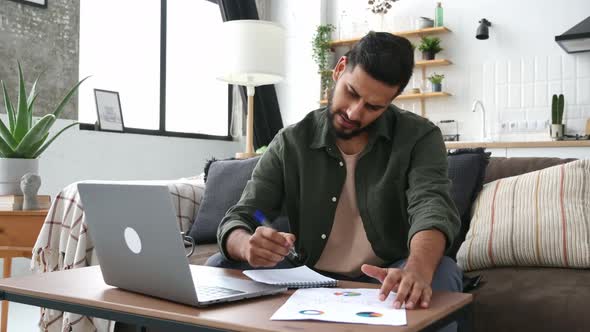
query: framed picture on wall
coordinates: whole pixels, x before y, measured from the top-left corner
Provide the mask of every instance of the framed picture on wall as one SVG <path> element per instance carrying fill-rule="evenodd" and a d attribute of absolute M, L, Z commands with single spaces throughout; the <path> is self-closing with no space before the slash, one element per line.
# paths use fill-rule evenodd
<path fill-rule="evenodd" d="M 42 8 L 47 8 L 47 1 L 49 0 L 13 0 L 11 1 L 16 2 L 24 4 Z"/>
<path fill-rule="evenodd" d="M 124 126 L 120 101 L 118 92 L 98 89 L 94 89 L 95 100 L 96 104 L 99 129 L 105 131 L 110 131 L 123 132 Z"/>

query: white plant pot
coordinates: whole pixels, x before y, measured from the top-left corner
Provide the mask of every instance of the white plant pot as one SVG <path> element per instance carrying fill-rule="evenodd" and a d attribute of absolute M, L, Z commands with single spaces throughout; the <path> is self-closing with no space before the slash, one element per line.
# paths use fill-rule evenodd
<path fill-rule="evenodd" d="M 563 124 L 551 124 L 550 131 L 550 135 L 553 141 L 554 140 L 563 140 L 565 128 L 565 125 Z"/>
<path fill-rule="evenodd" d="M 27 173 L 34 173 L 39 174 L 39 159 L 4 158 L 0 158 L 0 195 L 23 195 L 20 186 L 20 182 L 23 175 Z"/>

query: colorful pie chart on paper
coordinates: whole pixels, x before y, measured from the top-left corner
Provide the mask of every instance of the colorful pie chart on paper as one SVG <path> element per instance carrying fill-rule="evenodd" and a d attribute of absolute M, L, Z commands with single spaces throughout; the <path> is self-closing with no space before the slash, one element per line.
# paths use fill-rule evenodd
<path fill-rule="evenodd" d="M 344 291 L 346 292 L 335 292 L 334 295 L 339 296 L 349 296 L 347 297 L 356 296 L 360 296 L 361 294 L 361 293 L 349 291 Z"/>
<path fill-rule="evenodd" d="M 375 312 L 359 312 L 355 314 L 360 317 L 371 318 L 375 318 L 384 316 L 383 315 L 383 314 Z"/>
<path fill-rule="evenodd" d="M 303 310 L 299 311 L 299 313 L 305 315 L 320 315 L 324 314 L 324 312 L 319 310 Z"/>

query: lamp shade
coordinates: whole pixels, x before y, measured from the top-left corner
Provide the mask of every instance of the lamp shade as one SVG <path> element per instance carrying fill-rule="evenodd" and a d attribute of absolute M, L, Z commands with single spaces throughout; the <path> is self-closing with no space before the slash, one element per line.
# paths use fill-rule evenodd
<path fill-rule="evenodd" d="M 283 78 L 285 63 L 285 32 L 281 26 L 273 22 L 256 20 L 234 20 L 223 23 L 220 31 L 223 50 L 220 55 L 220 74 L 217 79 L 233 84 L 251 86 L 256 86 L 279 83 Z"/>

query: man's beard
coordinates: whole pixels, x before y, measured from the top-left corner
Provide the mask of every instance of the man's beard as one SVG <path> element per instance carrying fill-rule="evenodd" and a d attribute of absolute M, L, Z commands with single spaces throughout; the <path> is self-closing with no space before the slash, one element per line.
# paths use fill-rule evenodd
<path fill-rule="evenodd" d="M 337 138 L 345 140 L 351 139 L 365 132 L 367 128 L 358 128 L 349 132 L 345 132 L 337 129 L 334 125 L 335 116 L 339 116 L 341 112 L 333 113 L 332 106 L 333 92 L 333 88 L 330 92 L 328 100 L 327 111 L 328 124 L 330 133 Z"/>

